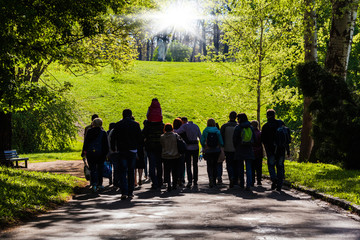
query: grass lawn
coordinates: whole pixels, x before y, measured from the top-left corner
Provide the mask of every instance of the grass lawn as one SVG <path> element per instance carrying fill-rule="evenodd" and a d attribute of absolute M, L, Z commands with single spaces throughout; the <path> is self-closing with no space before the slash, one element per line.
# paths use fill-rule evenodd
<path fill-rule="evenodd" d="M 78 186 L 84 186 L 87 182 L 83 179 L 71 176 L 67 174 L 56 174 L 37 172 L 33 172 L 20 169 L 9 168 L 0 166 L 0 228 L 5 227 L 9 225 L 32 216 L 37 213 L 41 213 L 59 204 L 66 202 L 74 192 L 74 188 Z"/>
<path fill-rule="evenodd" d="M 300 163 L 293 161 L 285 161 L 285 179 L 295 185 L 299 185 L 313 189 L 318 192 L 323 193 L 346 200 L 360 206 L 360 170 L 346 170 L 334 165 L 318 163 Z M 263 174 L 269 176 L 266 160 L 263 165 Z"/>

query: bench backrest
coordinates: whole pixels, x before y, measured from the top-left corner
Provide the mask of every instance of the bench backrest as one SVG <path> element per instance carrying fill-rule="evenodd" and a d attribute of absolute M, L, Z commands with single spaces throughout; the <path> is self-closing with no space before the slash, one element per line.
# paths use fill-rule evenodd
<path fill-rule="evenodd" d="M 4 153 L 5 159 L 18 158 L 18 155 L 16 150 L 5 150 Z"/>

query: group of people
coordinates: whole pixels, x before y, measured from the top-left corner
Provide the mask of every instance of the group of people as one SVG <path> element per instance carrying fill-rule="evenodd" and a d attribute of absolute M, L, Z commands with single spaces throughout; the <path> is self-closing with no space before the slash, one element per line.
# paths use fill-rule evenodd
<path fill-rule="evenodd" d="M 272 108 L 267 111 L 267 121 L 260 132 L 257 120 L 249 122 L 246 113 L 237 114 L 234 110 L 229 115 L 229 121 L 220 127 L 213 118 L 207 119 L 207 126 L 202 133 L 197 125 L 185 117 L 177 118 L 171 123 L 163 123 L 162 111 L 158 99 L 153 98 L 147 113 L 147 118 L 144 122 L 144 127 L 141 131 L 140 124 L 134 120 L 131 109 L 125 109 L 122 114 L 123 118 L 119 122 L 110 124 L 108 133 L 102 129 L 102 120 L 96 115 L 92 115 L 92 124 L 85 128 L 85 135 L 82 156 L 87 159 L 91 173 L 90 184 L 94 192 L 103 188 L 103 177 L 102 173 L 105 161 L 109 160 L 113 166 L 113 177 L 110 181 L 114 187 L 120 188 L 121 194 L 121 199 L 132 198 L 135 185 L 142 183 L 142 169 L 147 170 L 147 159 L 149 164 L 146 174 L 150 178 L 152 190 L 160 189 L 165 183 L 168 192 L 181 186 L 185 186 L 185 175 L 187 182 L 186 187 L 198 186 L 198 179 L 199 141 L 202 148 L 201 153 L 206 162 L 210 189 L 222 182 L 223 161 L 225 161 L 231 189 L 236 185 L 249 190 L 254 186 L 256 177 L 257 184 L 261 186 L 263 153 L 263 145 L 267 156 L 268 166 L 272 184 L 271 188 L 281 191 L 284 177 L 284 167 L 285 153 L 289 154 L 290 132 L 283 121 L 275 119 L 275 112 Z M 137 182 L 136 169 L 138 169 L 139 177 Z M 246 169 L 246 185 L 245 180 L 244 162 Z"/>

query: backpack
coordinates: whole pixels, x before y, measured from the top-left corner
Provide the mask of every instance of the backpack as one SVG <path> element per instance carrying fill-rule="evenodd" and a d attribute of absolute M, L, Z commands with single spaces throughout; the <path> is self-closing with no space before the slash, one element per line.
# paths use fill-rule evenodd
<path fill-rule="evenodd" d="M 218 137 L 216 132 L 211 133 L 210 131 L 207 136 L 206 143 L 207 147 L 211 149 L 213 148 L 217 148 L 219 144 L 219 142 Z"/>
<path fill-rule="evenodd" d="M 280 122 L 279 123 L 280 126 L 276 130 L 274 138 L 274 145 L 277 147 L 285 148 L 290 142 L 289 129 Z"/>
<path fill-rule="evenodd" d="M 244 145 L 249 145 L 253 143 L 253 132 L 251 128 L 250 127 L 246 127 L 242 129 L 241 136 L 241 144 Z"/>
<path fill-rule="evenodd" d="M 184 154 L 186 151 L 187 146 L 184 140 L 179 136 L 176 137 L 177 143 L 178 152 L 181 154 Z"/>
<path fill-rule="evenodd" d="M 97 137 L 90 143 L 87 149 L 87 154 L 89 154 L 98 156 L 102 155 L 102 141 L 103 131 L 101 131 Z"/>

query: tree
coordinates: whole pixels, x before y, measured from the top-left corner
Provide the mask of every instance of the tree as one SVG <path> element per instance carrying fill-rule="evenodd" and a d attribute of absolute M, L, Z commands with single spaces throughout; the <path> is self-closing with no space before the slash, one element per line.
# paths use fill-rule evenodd
<path fill-rule="evenodd" d="M 304 44 L 305 62 L 313 61 L 317 61 L 317 42 L 316 25 L 315 2 L 314 0 L 305 0 L 304 3 L 305 7 L 304 12 Z M 310 112 L 309 107 L 312 101 L 311 97 L 307 96 L 304 96 L 303 119 L 301 133 L 301 140 L 299 157 L 299 161 L 302 162 L 307 161 L 310 157 L 311 151 L 313 144 L 313 140 L 311 136 L 312 122 L 312 118 Z"/>
<path fill-rule="evenodd" d="M 262 91 L 268 91 L 270 88 L 271 80 L 276 74 L 285 70 L 298 60 L 299 47 L 297 43 L 299 40 L 297 34 L 299 15 L 296 8 L 298 1 L 288 1 L 286 5 L 284 1 L 250 0 L 243 0 L 220 5 L 225 10 L 219 10 L 222 21 L 221 26 L 225 34 L 224 35 L 223 43 L 229 47 L 228 54 L 219 57 L 215 60 L 219 61 L 221 57 L 235 62 L 239 69 L 237 70 L 239 78 L 251 78 L 255 84 L 251 87 L 255 89 L 256 95 L 256 111 L 257 119 L 260 124 L 261 120 L 260 114 L 263 104 L 270 104 L 271 100 L 262 99 Z M 292 4 L 293 8 L 288 8 L 288 4 Z"/>
<path fill-rule="evenodd" d="M 332 0 L 332 18 L 329 44 L 325 61 L 325 69 L 332 73 L 341 77 L 345 80 L 346 76 L 351 47 L 354 30 L 355 22 L 357 15 L 358 4 L 358 0 Z"/>
<path fill-rule="evenodd" d="M 124 14 L 137 5 L 138 1 L 99 0 L 95 1 L 81 0 L 77 1 L 67 0 L 33 0 L 27 1 L 13 0 L 11 1 L 3 1 L 0 13 L 2 17 L 0 21 L 0 113 L 0 150 L 11 149 L 11 117 L 12 112 L 27 110 L 33 107 L 36 100 L 40 103 L 45 100 L 42 96 L 40 91 L 36 91 L 42 76 L 51 62 L 59 61 L 68 67 L 76 63 L 81 63 L 77 66 L 86 66 L 95 67 L 110 63 L 113 67 L 120 69 L 130 61 L 134 55 L 128 30 L 132 24 L 126 19 L 122 19 L 109 13 Z"/>

